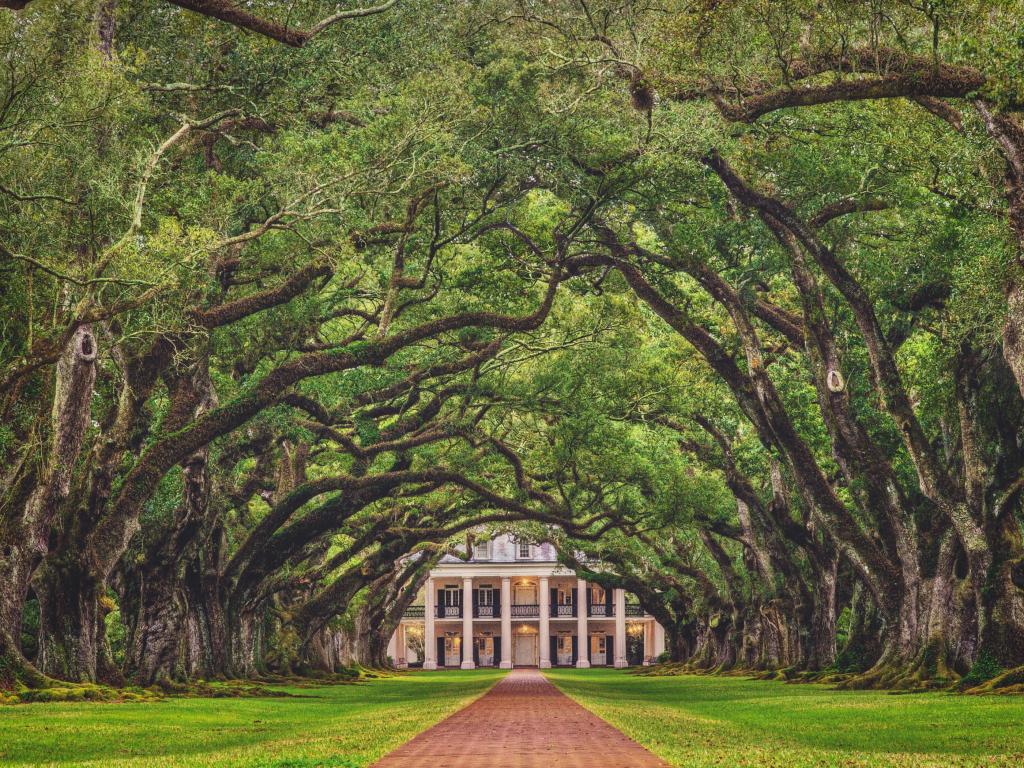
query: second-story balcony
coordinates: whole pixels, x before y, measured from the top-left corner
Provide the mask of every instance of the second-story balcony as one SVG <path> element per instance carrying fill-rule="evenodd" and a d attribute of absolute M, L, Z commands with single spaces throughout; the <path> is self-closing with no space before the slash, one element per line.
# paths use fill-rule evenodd
<path fill-rule="evenodd" d="M 499 618 L 501 614 L 500 606 L 496 605 L 478 605 L 473 607 L 473 616 L 476 618 Z"/>
<path fill-rule="evenodd" d="M 510 618 L 540 618 L 540 606 L 536 604 L 517 604 L 510 606 Z M 477 605 L 472 607 L 472 617 L 482 619 L 497 619 L 501 617 L 501 605 Z M 462 606 L 438 605 L 435 612 L 436 619 L 463 619 Z M 575 618 L 577 614 L 576 605 L 551 604 L 549 614 L 553 618 Z M 615 615 L 614 607 L 599 603 L 588 606 L 588 617 L 609 618 Z M 421 619 L 425 617 L 425 605 L 410 605 L 405 610 L 403 616 L 407 619 Z M 625 603 L 625 617 L 644 617 L 646 613 L 641 605 L 636 603 Z"/>
<path fill-rule="evenodd" d="M 511 610 L 510 615 L 513 618 L 537 618 L 540 614 L 540 606 L 537 604 L 514 604 L 510 606 Z"/>

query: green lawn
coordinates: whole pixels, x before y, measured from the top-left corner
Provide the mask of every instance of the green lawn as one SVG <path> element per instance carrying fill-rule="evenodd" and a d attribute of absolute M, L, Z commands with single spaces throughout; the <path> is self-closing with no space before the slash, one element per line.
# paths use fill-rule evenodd
<path fill-rule="evenodd" d="M 894 696 L 882 693 L 833 691 L 826 687 L 712 677 L 638 677 L 612 670 L 556 670 L 545 672 L 561 689 L 674 765 L 689 768 L 718 767 L 811 766 L 1024 766 L 1024 697 L 967 697 L 936 694 Z M 141 704 L 72 703 L 0 706 L 0 765 L 113 766 L 156 768 L 163 766 L 248 766 L 254 768 L 350 768 L 364 766 L 482 693 L 503 675 L 500 671 L 422 673 L 371 681 L 360 685 L 289 689 L 308 698 L 264 699 L 177 699 Z"/>
<path fill-rule="evenodd" d="M 838 692 L 824 686 L 799 685 L 732 678 L 690 676 L 647 678 L 612 670 L 554 670 L 546 673 L 564 692 L 672 764 L 689 768 L 718 767 L 889 766 L 1015 766 L 1024 766 L 1024 697 L 968 697 L 945 694 L 894 695 L 870 692 Z"/>
<path fill-rule="evenodd" d="M 245 766 L 255 768 L 349 768 L 365 766 L 484 692 L 502 676 L 502 671 L 454 671 L 418 673 L 348 685 L 287 690 L 309 698 L 245 699 L 171 699 L 154 703 L 111 704 L 85 703 L 0 706 L 0 765 L 109 766 L 156 768 L 163 766 Z"/>

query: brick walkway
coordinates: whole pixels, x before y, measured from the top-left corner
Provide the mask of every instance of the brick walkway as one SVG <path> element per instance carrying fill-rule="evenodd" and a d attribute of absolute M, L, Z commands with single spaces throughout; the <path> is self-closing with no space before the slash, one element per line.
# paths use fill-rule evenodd
<path fill-rule="evenodd" d="M 484 696 L 411 740 L 376 763 L 373 768 L 666 768 L 665 764 L 638 744 L 561 693 L 536 670 L 525 669 L 512 671 Z"/>

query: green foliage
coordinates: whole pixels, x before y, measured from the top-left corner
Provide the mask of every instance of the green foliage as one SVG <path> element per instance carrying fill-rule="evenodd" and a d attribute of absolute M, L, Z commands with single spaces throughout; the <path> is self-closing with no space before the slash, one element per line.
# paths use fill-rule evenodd
<path fill-rule="evenodd" d="M 124 663 L 126 648 L 126 635 L 125 626 L 119 609 L 115 608 L 104 615 L 105 629 L 105 634 L 114 663 L 120 665 Z"/>
<path fill-rule="evenodd" d="M 993 655 L 986 650 L 982 650 L 978 655 L 977 659 L 967 674 L 962 677 L 959 682 L 959 687 L 963 690 L 980 685 L 1000 675 L 1004 670 Z"/>
<path fill-rule="evenodd" d="M 31 598 L 26 602 L 22 618 L 22 625 L 20 643 L 21 650 L 27 659 L 35 658 L 38 648 L 39 612 L 39 604 L 37 599 Z"/>

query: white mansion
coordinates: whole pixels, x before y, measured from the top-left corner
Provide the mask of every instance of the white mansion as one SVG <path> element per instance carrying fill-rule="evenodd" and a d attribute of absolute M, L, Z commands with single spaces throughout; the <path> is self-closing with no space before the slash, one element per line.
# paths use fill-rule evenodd
<path fill-rule="evenodd" d="M 530 666 L 574 666 L 582 668 L 603 665 L 622 667 L 649 663 L 666 649 L 664 629 L 618 588 L 611 592 L 577 578 L 574 572 L 558 564 L 553 545 L 517 542 L 510 535 L 504 535 L 476 544 L 470 560 L 446 556 L 430 574 L 418 603 L 409 607 L 391 639 L 388 652 L 398 667 L 421 666 L 425 669 Z"/>

